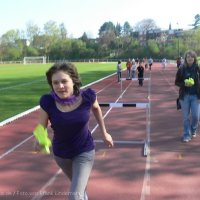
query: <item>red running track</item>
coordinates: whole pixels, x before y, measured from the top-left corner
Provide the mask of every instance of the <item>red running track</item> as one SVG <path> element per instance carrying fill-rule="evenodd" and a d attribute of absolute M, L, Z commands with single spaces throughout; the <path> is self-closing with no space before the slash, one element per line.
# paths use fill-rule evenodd
<path fill-rule="evenodd" d="M 119 200 L 172 200 L 176 199 L 181 200 L 199 200 L 200 192 L 197 187 L 199 182 L 199 136 L 186 145 L 181 142 L 181 133 L 182 129 L 181 112 L 176 110 L 175 101 L 177 94 L 177 89 L 174 85 L 174 79 L 176 71 L 176 67 L 169 64 L 165 71 L 162 71 L 160 64 L 154 64 L 151 73 L 146 70 L 145 77 L 151 77 L 150 88 L 146 80 L 143 87 L 139 87 L 137 81 L 123 81 L 123 92 L 120 86 L 116 81 L 116 76 L 111 77 L 93 85 L 91 87 L 97 91 L 99 102 L 135 102 L 142 102 L 146 103 L 150 100 L 151 105 L 150 110 L 150 129 L 151 153 L 146 157 L 142 156 L 142 145 L 124 144 L 115 144 L 115 147 L 111 149 L 106 148 L 102 143 L 96 142 L 96 157 L 94 167 L 89 181 L 88 188 L 89 200 L 108 200 L 112 199 Z M 50 200 L 57 200 L 66 199 L 69 183 L 67 179 L 55 164 L 51 155 L 35 154 L 32 150 L 33 141 L 32 132 L 37 122 L 37 118 L 38 112 L 36 111 L 0 128 L 1 139 L 0 156 L 0 199 L 25 200 L 41 199 Z M 146 138 L 146 117 L 147 117 L 145 109 L 137 108 L 102 108 L 105 119 L 106 126 L 115 141 L 125 141 L 140 140 Z M 94 128 L 96 124 L 92 116 L 90 123 L 90 127 L 96 140 L 100 140 L 99 130 Z"/>

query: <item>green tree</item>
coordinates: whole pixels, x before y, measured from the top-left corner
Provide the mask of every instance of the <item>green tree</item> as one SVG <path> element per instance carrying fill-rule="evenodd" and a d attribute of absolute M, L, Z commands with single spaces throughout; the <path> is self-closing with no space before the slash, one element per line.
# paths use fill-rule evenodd
<path fill-rule="evenodd" d="M 39 25 L 37 25 L 30 21 L 30 22 L 27 23 L 26 28 L 26 39 L 28 39 L 31 43 L 33 40 L 34 36 L 36 36 L 40 34 L 41 32 L 40 28 L 37 26 Z"/>
<path fill-rule="evenodd" d="M 140 32 L 144 33 L 145 35 L 148 31 L 153 30 L 160 28 L 156 25 L 156 22 L 152 19 L 144 19 L 140 21 L 135 25 L 134 30 Z"/>
<path fill-rule="evenodd" d="M 115 32 L 117 37 L 121 36 L 123 28 L 118 22 L 115 28 Z"/>
<path fill-rule="evenodd" d="M 115 27 L 113 23 L 111 22 L 106 22 L 100 27 L 99 31 L 99 35 L 100 39 L 102 37 L 107 33 L 110 32 L 114 32 L 115 34 Z"/>
<path fill-rule="evenodd" d="M 59 32 L 61 39 L 66 39 L 67 37 L 67 29 L 65 27 L 64 23 L 61 23 L 59 26 Z"/>
<path fill-rule="evenodd" d="M 19 31 L 17 30 L 9 30 L 9 31 L 2 35 L 1 40 L 0 46 L 1 52 L 1 59 L 4 60 L 14 60 L 22 58 L 23 52 L 23 46 L 24 48 L 23 40 L 20 40 L 19 33 Z"/>
<path fill-rule="evenodd" d="M 131 34 L 132 30 L 131 26 L 130 26 L 129 22 L 126 21 L 123 26 L 122 31 L 123 29 L 123 35 L 128 36 Z"/>
<path fill-rule="evenodd" d="M 154 40 L 148 40 L 148 44 L 149 54 L 151 57 L 155 57 L 160 54 L 159 53 L 160 50 L 156 41 Z"/>
<path fill-rule="evenodd" d="M 195 29 L 199 27 L 200 25 L 200 15 L 198 14 L 196 15 L 195 15 L 194 19 L 194 23 L 192 24 L 188 24 L 191 26 Z"/>

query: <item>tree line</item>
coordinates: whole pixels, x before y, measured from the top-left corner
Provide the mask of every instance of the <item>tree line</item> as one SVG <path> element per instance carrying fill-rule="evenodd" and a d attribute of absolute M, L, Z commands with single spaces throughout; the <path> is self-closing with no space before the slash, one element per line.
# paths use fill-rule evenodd
<path fill-rule="evenodd" d="M 106 22 L 100 27 L 98 37 L 96 38 L 90 38 L 85 31 L 80 38 L 75 38 L 68 36 L 67 30 L 64 24 L 62 23 L 58 25 L 55 21 L 49 21 L 45 23 L 42 31 L 37 25 L 30 22 L 26 25 L 26 30 L 10 30 L 8 31 L 0 37 L 0 61 L 20 61 L 26 56 L 45 56 L 51 60 L 62 60 L 85 59 L 102 59 L 141 58 L 146 57 L 161 58 L 165 57 L 169 59 L 176 59 L 177 56 L 181 56 L 188 49 L 192 49 L 196 51 L 199 56 L 200 54 L 200 15 L 195 15 L 195 21 L 190 30 L 184 31 L 180 29 L 173 30 L 170 26 L 168 30 L 160 30 L 153 19 L 145 19 L 139 22 L 133 27 L 127 21 L 121 26 L 118 22 L 116 25 L 111 22 Z"/>

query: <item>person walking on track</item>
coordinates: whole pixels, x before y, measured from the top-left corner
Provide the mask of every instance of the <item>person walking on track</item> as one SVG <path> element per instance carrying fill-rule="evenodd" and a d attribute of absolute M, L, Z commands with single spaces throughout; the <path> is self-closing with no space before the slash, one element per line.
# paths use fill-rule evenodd
<path fill-rule="evenodd" d="M 150 57 L 148 61 L 149 69 L 151 71 L 153 63 L 153 59 Z"/>
<path fill-rule="evenodd" d="M 132 65 L 131 70 L 132 74 L 131 72 L 132 76 L 130 77 L 135 78 L 136 74 L 137 66 L 135 60 L 136 59 L 132 59 Z"/>
<path fill-rule="evenodd" d="M 127 72 L 127 79 L 131 79 L 131 71 L 132 63 L 130 58 L 129 58 L 126 64 Z"/>
<path fill-rule="evenodd" d="M 164 71 L 167 65 L 167 61 L 166 58 L 163 58 L 162 61 L 162 68 Z"/>
<path fill-rule="evenodd" d="M 94 160 L 95 152 L 94 142 L 88 126 L 90 115 L 90 111 L 92 111 L 96 119 L 100 129 L 104 143 L 109 147 L 113 147 L 113 141 L 111 135 L 106 130 L 100 106 L 97 100 L 96 92 L 90 88 L 84 90 L 80 90 L 81 83 L 79 75 L 75 66 L 71 63 L 55 63 L 46 73 L 47 80 L 52 91 L 48 94 L 43 95 L 40 100 L 40 106 L 39 125 L 43 126 L 46 130 L 49 120 L 54 133 L 53 136 L 52 148 L 55 160 L 58 165 L 67 176 L 71 182 L 68 198 L 71 200 L 86 200 L 88 199 L 86 191 L 87 184 L 92 168 Z"/>
<path fill-rule="evenodd" d="M 200 98 L 200 69 L 198 65 L 197 58 L 197 56 L 195 52 L 191 50 L 187 50 L 185 54 L 184 59 L 184 65 L 178 69 L 177 74 L 176 72 L 175 85 L 176 85 L 180 88 L 179 91 L 179 98 L 181 106 L 182 113 L 183 119 L 183 142 L 189 142 L 192 138 L 196 137 L 197 130 L 199 117 L 199 106 L 198 102 Z M 191 120 L 190 117 L 190 112 L 191 114 Z"/>
<path fill-rule="evenodd" d="M 117 64 L 117 74 L 118 82 L 122 81 L 121 80 L 122 74 L 122 70 L 121 61 L 119 60 Z"/>
<path fill-rule="evenodd" d="M 139 61 L 139 66 L 137 67 L 138 75 L 139 86 L 143 86 L 143 82 L 144 78 L 143 80 L 144 74 L 144 67 L 142 65 L 142 61 Z"/>

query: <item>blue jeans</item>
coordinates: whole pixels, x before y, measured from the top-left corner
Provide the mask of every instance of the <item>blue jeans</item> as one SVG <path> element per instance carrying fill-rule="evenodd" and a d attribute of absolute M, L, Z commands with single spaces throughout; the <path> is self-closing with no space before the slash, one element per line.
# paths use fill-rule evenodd
<path fill-rule="evenodd" d="M 121 71 L 119 71 L 117 72 L 118 82 L 120 82 L 121 81 L 121 77 L 122 75 Z"/>
<path fill-rule="evenodd" d="M 65 159 L 58 157 L 54 155 L 55 160 L 58 165 L 71 181 L 71 185 L 69 193 L 69 200 L 87 200 L 88 198 L 86 192 L 87 183 L 93 166 L 95 155 L 95 150 L 93 150 L 88 152 L 84 152 L 78 155 L 71 159 Z"/>
<path fill-rule="evenodd" d="M 184 100 L 180 99 L 181 107 L 183 118 L 183 127 L 184 125 L 183 136 L 185 138 L 190 138 L 192 133 L 196 132 L 198 126 L 199 112 L 198 113 L 199 109 L 198 99 L 197 95 L 184 95 Z M 190 115 L 191 113 L 191 117 L 190 119 Z"/>
<path fill-rule="evenodd" d="M 131 69 L 128 68 L 127 71 L 127 78 L 131 78 Z"/>
<path fill-rule="evenodd" d="M 135 72 L 136 71 L 132 70 L 132 78 L 135 78 Z"/>

